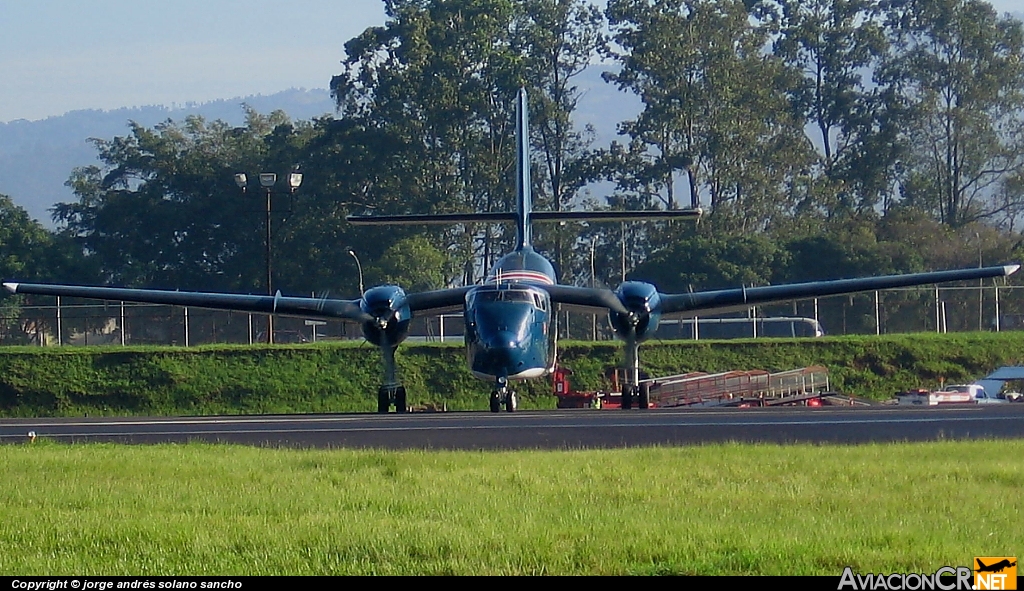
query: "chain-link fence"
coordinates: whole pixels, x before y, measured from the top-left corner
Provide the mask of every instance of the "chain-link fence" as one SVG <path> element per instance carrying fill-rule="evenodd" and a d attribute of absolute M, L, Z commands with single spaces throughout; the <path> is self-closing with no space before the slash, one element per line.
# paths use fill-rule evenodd
<path fill-rule="evenodd" d="M 0 345 L 175 345 L 192 346 L 216 343 L 257 343 L 266 341 L 267 317 L 263 315 L 168 306 L 61 298 L 59 305 L 52 296 L 23 297 L 17 305 L 8 300 L 0 310 Z M 746 317 L 782 317 L 814 319 L 826 335 L 1024 330 L 1024 286 L 989 286 L 908 288 L 804 300 L 788 304 L 750 308 Z M 275 317 L 274 343 L 293 343 L 363 338 L 359 327 L 351 322 Z M 557 333 L 560 338 L 606 340 L 613 338 L 606 316 L 565 312 L 557 313 Z M 463 323 L 461 315 L 414 319 L 410 334 L 412 341 L 461 341 Z M 662 338 L 695 338 L 692 324 L 666 324 L 657 335 Z M 749 322 L 738 336 L 768 336 L 762 324 Z"/>

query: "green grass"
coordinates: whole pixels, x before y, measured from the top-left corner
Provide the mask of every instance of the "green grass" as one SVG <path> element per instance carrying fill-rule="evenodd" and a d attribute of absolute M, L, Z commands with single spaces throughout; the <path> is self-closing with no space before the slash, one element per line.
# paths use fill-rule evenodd
<path fill-rule="evenodd" d="M 378 351 L 370 345 L 352 342 L 297 345 L 210 346 L 191 348 L 161 347 L 18 347 L 0 348 L 0 416 L 188 415 L 350 412 L 375 410 L 381 363 Z M 1000 366 L 1024 364 L 1024 332 L 932 334 L 718 341 L 654 341 L 641 347 L 642 367 L 654 377 L 693 371 L 715 372 L 736 369 L 786 370 L 818 364 L 828 367 L 833 389 L 850 394 L 878 399 L 889 398 L 898 390 L 974 380 Z M 399 375 L 408 389 L 409 404 L 442 403 L 452 410 L 486 409 L 490 384 L 471 377 L 461 345 L 403 345 L 398 352 Z M 573 385 L 580 390 L 611 389 L 604 373 L 621 362 L 621 343 L 560 342 L 558 363 L 573 370 Z M 555 404 L 549 380 L 534 380 L 516 385 L 522 408 L 553 408 Z"/>
<path fill-rule="evenodd" d="M 839 574 L 847 564 L 859 572 L 931 572 L 943 565 L 967 565 L 974 555 L 1020 555 L 1024 545 L 1020 495 L 1024 485 L 1024 441 L 948 442 L 851 446 L 714 445 L 682 448 L 513 452 L 409 452 L 265 449 L 218 445 L 64 445 L 39 440 L 35 444 L 0 447 L 0 572 L 7 575 L 340 574 Z"/>

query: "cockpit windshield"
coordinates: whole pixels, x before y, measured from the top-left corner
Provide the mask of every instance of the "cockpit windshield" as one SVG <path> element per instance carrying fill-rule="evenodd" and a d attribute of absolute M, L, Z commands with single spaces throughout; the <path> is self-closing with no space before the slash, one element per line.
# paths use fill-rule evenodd
<path fill-rule="evenodd" d="M 516 289 L 483 289 L 473 292 L 470 296 L 474 304 L 490 302 L 525 303 L 532 304 L 537 308 L 543 310 L 547 310 L 547 299 L 546 295 L 534 290 Z"/>
<path fill-rule="evenodd" d="M 481 291 L 476 293 L 476 297 L 479 302 L 501 301 L 510 302 L 517 302 L 534 303 L 534 295 L 531 291 L 523 290 L 511 290 L 507 289 L 505 290 Z"/>

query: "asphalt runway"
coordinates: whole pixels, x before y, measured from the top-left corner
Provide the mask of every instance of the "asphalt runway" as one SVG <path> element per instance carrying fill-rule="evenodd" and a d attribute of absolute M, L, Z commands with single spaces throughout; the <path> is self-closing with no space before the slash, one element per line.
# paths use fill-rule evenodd
<path fill-rule="evenodd" d="M 464 412 L 378 415 L 368 414 L 147 418 L 0 419 L 0 443 L 27 443 L 31 431 L 38 437 L 67 442 L 117 442 L 135 444 L 199 441 L 282 447 L 429 449 L 554 449 L 609 448 L 649 445 L 686 445 L 728 441 L 784 443 L 850 443 L 1015 438 L 1024 437 L 1024 403 L 931 408 L 850 407 L 735 409 L 694 409 L 521 411 L 516 413 Z"/>

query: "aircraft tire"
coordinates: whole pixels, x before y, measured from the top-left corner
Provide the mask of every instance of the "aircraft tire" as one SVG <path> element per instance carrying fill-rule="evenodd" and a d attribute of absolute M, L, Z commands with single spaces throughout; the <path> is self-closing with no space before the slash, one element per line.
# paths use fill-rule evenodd
<path fill-rule="evenodd" d="M 402 386 L 398 386 L 395 392 L 395 407 L 397 413 L 407 413 L 407 404 L 406 389 Z"/>
<path fill-rule="evenodd" d="M 622 389 L 621 404 L 621 408 L 624 410 L 628 410 L 632 409 L 633 401 L 633 387 L 628 385 L 624 385 Z"/>
<path fill-rule="evenodd" d="M 511 390 L 509 390 L 506 396 L 505 407 L 506 412 L 516 412 L 518 404 L 517 397 L 515 392 Z"/>
<path fill-rule="evenodd" d="M 649 409 L 650 403 L 650 388 L 648 383 L 642 383 L 638 389 L 638 408 L 644 410 Z"/>
<path fill-rule="evenodd" d="M 388 388 L 384 386 L 381 386 L 378 391 L 378 407 L 377 412 L 380 414 L 387 414 L 390 409 L 390 393 Z"/>
<path fill-rule="evenodd" d="M 501 411 L 501 402 L 498 391 L 491 392 L 490 403 L 490 411 L 493 413 L 497 413 Z"/>

